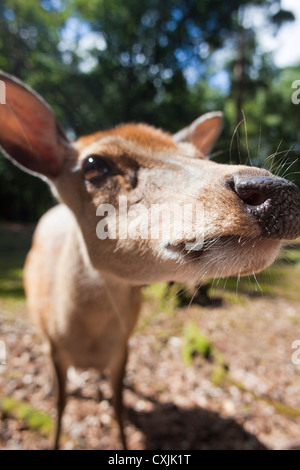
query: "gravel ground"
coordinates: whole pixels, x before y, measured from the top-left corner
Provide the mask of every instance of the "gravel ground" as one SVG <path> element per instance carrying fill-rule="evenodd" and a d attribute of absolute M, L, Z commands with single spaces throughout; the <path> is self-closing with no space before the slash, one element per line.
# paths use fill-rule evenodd
<path fill-rule="evenodd" d="M 130 340 L 130 353 L 125 382 L 124 400 L 127 408 L 126 431 L 129 449 L 183 450 L 202 449 L 300 449 L 300 365 L 292 362 L 292 343 L 300 337 L 300 310 L 298 302 L 277 297 L 238 295 L 235 302 L 225 297 L 220 306 L 206 308 L 194 305 L 170 312 L 153 305 L 149 300 L 145 302 L 142 314 L 135 333 Z M 0 398 L 9 397 L 21 403 L 28 403 L 34 409 L 49 414 L 54 420 L 55 412 L 51 382 L 52 371 L 42 338 L 28 321 L 23 301 L 18 302 L 11 308 L 0 299 L 0 338 L 6 343 L 6 365 L 0 365 Z M 62 449 L 121 449 L 117 426 L 111 406 L 111 391 L 106 377 L 99 378 L 94 371 L 71 371 L 68 387 L 69 397 L 63 421 Z M 51 449 L 51 432 L 32 428 L 27 419 L 18 418 L 14 410 L 7 410 L 0 407 L 0 449 Z M 184 362 L 182 352 L 185 341 L 184 326 L 193 322 L 211 343 L 213 350 L 208 360 L 199 354 L 193 354 L 192 362 L 188 365 Z"/>

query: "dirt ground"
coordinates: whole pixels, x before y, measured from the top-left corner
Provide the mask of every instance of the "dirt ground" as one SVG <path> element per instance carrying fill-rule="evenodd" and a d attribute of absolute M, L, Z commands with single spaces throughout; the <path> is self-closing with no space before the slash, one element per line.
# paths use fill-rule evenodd
<path fill-rule="evenodd" d="M 251 295 L 226 296 L 225 291 L 220 305 L 216 302 L 206 308 L 195 305 L 171 309 L 161 306 L 157 300 L 146 299 L 140 320 L 130 343 L 130 353 L 125 382 L 124 400 L 127 408 L 126 431 L 129 449 L 181 450 L 204 449 L 300 449 L 300 364 L 293 363 L 292 354 L 296 351 L 291 344 L 300 337 L 300 302 L 279 297 L 259 294 Z M 0 449 L 47 449 L 51 447 L 52 429 L 33 428 L 26 416 L 21 418 L 14 406 L 5 407 L 4 396 L 20 404 L 29 404 L 32 408 L 55 418 L 54 402 L 51 390 L 51 368 L 41 336 L 32 326 L 27 317 L 23 300 L 8 308 L 7 304 L 0 300 L 0 338 L 6 342 L 6 365 L 0 365 L 0 405 L 2 399 L 0 429 Z M 121 449 L 117 426 L 112 410 L 110 387 L 105 377 L 100 380 L 94 371 L 70 371 L 69 397 L 63 421 L 62 449 Z M 187 340 L 185 330 L 187 324 L 195 324 L 210 343 L 212 353 L 206 358 L 194 351 L 189 365 L 184 361 L 182 351 Z"/>

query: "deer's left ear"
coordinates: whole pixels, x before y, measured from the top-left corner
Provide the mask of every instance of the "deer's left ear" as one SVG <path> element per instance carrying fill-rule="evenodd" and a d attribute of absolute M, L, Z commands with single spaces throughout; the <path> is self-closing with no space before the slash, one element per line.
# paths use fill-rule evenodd
<path fill-rule="evenodd" d="M 68 141 L 56 120 L 54 113 L 47 103 L 35 92 L 15 77 L 7 74 L 0 70 L 0 80 L 5 92 L 5 104 L 0 104 L 0 146 L 8 157 L 11 157 L 14 162 L 22 166 L 25 170 L 52 178 L 55 178 L 60 172 L 65 159 L 70 149 L 70 145 Z"/>
<path fill-rule="evenodd" d="M 176 133 L 173 137 L 173 140 L 177 143 L 184 142 L 188 142 L 196 146 L 204 155 L 208 155 L 211 151 L 214 145 L 222 130 L 223 126 L 223 116 L 222 112 L 214 111 L 203 115 L 196 120 L 189 126 Z"/>

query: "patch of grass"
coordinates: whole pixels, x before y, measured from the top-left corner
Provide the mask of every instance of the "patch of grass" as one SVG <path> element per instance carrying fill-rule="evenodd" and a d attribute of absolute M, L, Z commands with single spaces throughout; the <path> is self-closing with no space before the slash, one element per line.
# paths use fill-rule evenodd
<path fill-rule="evenodd" d="M 291 418 L 296 418 L 300 417 L 300 409 L 293 407 L 265 395 L 257 394 L 255 391 L 249 390 L 240 382 L 236 380 L 231 376 L 230 371 L 219 363 L 214 365 L 210 379 L 213 384 L 224 389 L 228 389 L 229 387 L 234 386 L 243 393 L 247 393 L 251 395 L 254 400 L 262 401 L 273 407 L 277 413 L 287 416 Z"/>
<path fill-rule="evenodd" d="M 0 399 L 0 408 L 3 414 L 21 420 L 25 422 L 29 429 L 47 434 L 48 435 L 52 431 L 53 425 L 51 417 L 46 413 L 37 410 L 27 403 L 10 397 L 5 397 Z"/>
<path fill-rule="evenodd" d="M 194 358 L 198 356 L 201 356 L 212 363 L 212 371 L 210 379 L 215 386 L 222 386 L 227 383 L 227 379 L 230 378 L 229 370 L 224 357 L 220 351 L 212 344 L 210 340 L 203 335 L 199 330 L 197 326 L 194 322 L 190 322 L 184 329 L 184 344 L 182 350 L 182 356 L 185 363 L 189 366 L 191 365 Z"/>
<path fill-rule="evenodd" d="M 24 322 L 28 325 L 28 316 L 26 312 L 26 305 L 24 297 L 17 298 L 6 296 L 8 297 L 0 297 L 0 321 L 8 323 L 14 322 L 17 318 L 19 322 Z"/>
<path fill-rule="evenodd" d="M 291 417 L 292 418 L 296 418 L 300 417 L 300 409 L 295 408 L 278 401 L 272 399 L 268 397 L 260 396 L 256 395 L 255 398 L 259 400 L 261 400 L 265 402 L 271 406 L 280 414 Z"/>
<path fill-rule="evenodd" d="M 214 364 L 210 378 L 210 381 L 217 387 L 221 387 L 227 381 L 229 376 L 229 372 L 227 367 L 224 367 L 224 364 L 221 364 L 217 362 L 218 363 Z"/>
<path fill-rule="evenodd" d="M 192 360 L 195 356 L 200 355 L 207 359 L 209 359 L 212 353 L 213 348 L 211 342 L 205 336 L 201 334 L 197 326 L 194 322 L 190 322 L 184 329 L 184 343 L 182 351 L 183 360 L 187 365 L 191 365 Z"/>
<path fill-rule="evenodd" d="M 149 285 L 144 288 L 143 292 L 145 300 L 156 300 L 160 301 L 161 297 L 164 295 L 166 290 L 167 284 L 168 283 L 163 283 L 158 283 Z"/>
<path fill-rule="evenodd" d="M 153 284 L 148 286 L 143 289 L 143 296 L 144 300 L 149 302 L 153 305 L 153 309 L 154 313 L 161 311 L 168 313 L 173 313 L 178 305 L 179 300 L 174 289 L 169 287 L 169 283 L 164 282 Z"/>
<path fill-rule="evenodd" d="M 26 256 L 31 246 L 32 230 L 16 228 L 8 228 L 1 226 L 0 227 L 0 297 L 7 299 L 11 298 L 15 300 L 18 299 L 24 299 L 23 278 L 23 268 Z"/>

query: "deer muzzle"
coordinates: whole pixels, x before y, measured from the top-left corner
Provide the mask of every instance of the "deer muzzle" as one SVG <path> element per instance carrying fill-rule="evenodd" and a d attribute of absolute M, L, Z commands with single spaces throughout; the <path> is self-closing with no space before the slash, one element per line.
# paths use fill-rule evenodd
<path fill-rule="evenodd" d="M 233 179 L 230 183 L 230 187 L 242 201 L 246 209 L 256 220 L 259 224 L 262 230 L 262 237 L 267 238 L 286 240 L 291 240 L 297 238 L 300 234 L 300 191 L 295 184 L 285 179 L 265 176 L 248 179 L 243 179 L 242 175 L 235 175 Z"/>

